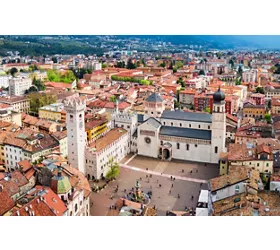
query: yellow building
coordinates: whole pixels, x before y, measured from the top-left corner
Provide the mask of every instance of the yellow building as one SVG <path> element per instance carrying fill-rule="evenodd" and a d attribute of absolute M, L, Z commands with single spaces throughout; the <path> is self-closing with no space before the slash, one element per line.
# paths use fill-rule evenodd
<path fill-rule="evenodd" d="M 231 166 L 242 166 L 247 167 L 254 170 L 258 170 L 260 173 L 267 174 L 273 174 L 273 155 L 270 147 L 263 144 L 259 145 L 254 148 L 247 148 L 247 144 L 230 144 L 228 153 L 224 155 L 220 155 L 220 163 L 219 161 L 220 169 L 220 175 L 227 174 Z"/>
<path fill-rule="evenodd" d="M 86 131 L 87 133 L 87 137 L 88 141 L 91 141 L 98 138 L 101 135 L 107 131 L 108 127 L 108 120 L 104 117 L 100 116 L 96 116 L 93 120 L 86 121 L 85 126 Z"/>
<path fill-rule="evenodd" d="M 258 119 L 263 119 L 265 115 L 266 111 L 265 105 L 251 105 L 246 104 L 243 108 L 243 116 L 246 117 L 252 117 Z"/>
<path fill-rule="evenodd" d="M 226 152 L 224 153 L 223 151 L 220 155 L 219 166 L 220 164 L 220 169 L 219 173 L 220 175 L 224 175 L 228 174 L 228 168 L 229 164 L 228 159 L 228 153 Z"/>
<path fill-rule="evenodd" d="M 40 108 L 39 111 L 39 118 L 44 119 L 56 121 L 65 121 L 66 119 L 65 111 L 63 109 L 63 104 L 61 103 L 54 103 Z"/>

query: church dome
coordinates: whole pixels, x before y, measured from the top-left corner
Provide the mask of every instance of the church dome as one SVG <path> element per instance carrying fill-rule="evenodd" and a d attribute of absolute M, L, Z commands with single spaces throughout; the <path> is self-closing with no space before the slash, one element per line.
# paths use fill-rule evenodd
<path fill-rule="evenodd" d="M 224 92 L 220 90 L 220 86 L 218 90 L 218 91 L 214 93 L 213 98 L 215 103 L 216 102 L 220 102 L 225 100 L 225 96 Z"/>
<path fill-rule="evenodd" d="M 61 171 L 59 168 L 58 173 L 58 175 L 53 177 L 51 181 L 51 189 L 57 194 L 64 194 L 68 193 L 71 189 L 71 184 L 69 178 L 67 176 L 63 176 L 61 175 Z"/>

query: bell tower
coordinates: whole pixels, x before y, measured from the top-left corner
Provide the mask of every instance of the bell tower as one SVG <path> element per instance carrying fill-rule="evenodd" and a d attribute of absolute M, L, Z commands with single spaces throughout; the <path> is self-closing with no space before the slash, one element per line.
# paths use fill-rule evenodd
<path fill-rule="evenodd" d="M 226 138 L 226 122 L 225 101 L 225 94 L 221 91 L 219 86 L 218 91 L 214 93 L 213 98 L 214 99 L 212 115 L 212 122 L 211 133 L 212 131 L 211 138 L 211 162 L 214 163 L 218 163 L 220 154 L 222 152 L 226 152 L 225 142 Z"/>
<path fill-rule="evenodd" d="M 86 174 L 85 159 L 86 136 L 84 120 L 84 115 L 86 107 L 86 101 L 79 98 L 72 98 L 64 101 L 64 106 L 66 113 L 67 132 L 68 148 L 68 161 L 72 167 L 76 168 L 80 171 L 85 175 Z"/>

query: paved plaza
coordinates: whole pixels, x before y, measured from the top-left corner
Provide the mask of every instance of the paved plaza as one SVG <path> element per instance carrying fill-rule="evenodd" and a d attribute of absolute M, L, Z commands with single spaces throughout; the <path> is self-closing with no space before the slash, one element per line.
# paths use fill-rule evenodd
<path fill-rule="evenodd" d="M 116 181 L 110 183 L 106 189 L 98 193 L 93 193 L 90 201 L 94 203 L 91 207 L 91 215 L 106 215 L 109 210 L 109 206 L 114 204 L 116 200 L 125 195 L 124 189 L 130 190 L 131 188 L 135 186 L 136 180 L 140 180 L 141 188 L 144 192 L 152 191 L 153 194 L 149 206 L 156 206 L 158 209 L 158 215 L 164 216 L 167 210 L 183 211 L 187 207 L 195 207 L 199 196 L 200 189 L 207 189 L 206 181 L 211 178 L 218 176 L 218 165 L 211 164 L 203 165 L 205 164 L 177 161 L 168 162 L 139 156 L 133 156 L 131 155 L 122 160 L 120 174 Z M 181 177 L 183 179 L 175 178 L 175 181 L 171 181 L 169 175 Z M 146 168 L 154 173 L 151 178 L 146 176 L 148 175 Z M 115 194 L 114 191 L 117 185 L 119 186 L 119 191 Z M 110 198 L 113 193 L 115 196 L 112 200 Z M 192 201 L 191 196 L 195 196 Z M 158 187 L 160 183 L 162 187 Z M 177 197 L 179 193 L 180 198 Z"/>

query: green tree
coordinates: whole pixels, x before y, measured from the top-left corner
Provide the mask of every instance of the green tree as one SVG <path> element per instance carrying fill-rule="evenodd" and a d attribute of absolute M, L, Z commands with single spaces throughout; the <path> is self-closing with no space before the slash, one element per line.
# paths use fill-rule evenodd
<path fill-rule="evenodd" d="M 60 82 L 69 83 L 73 82 L 76 78 L 72 70 L 67 70 L 66 72 L 62 73 L 58 71 L 54 70 L 49 70 L 48 69 L 47 74 L 49 81 L 54 82 Z"/>
<path fill-rule="evenodd" d="M 48 93 L 43 93 L 36 92 L 29 94 L 28 97 L 30 101 L 30 111 L 33 113 L 38 113 L 39 108 L 44 107 L 42 106 L 48 105 L 54 103 L 56 103 L 57 99 L 56 95 L 55 95 Z"/>
<path fill-rule="evenodd" d="M 164 62 L 159 65 L 159 66 L 164 68 L 165 66 L 166 68 L 166 64 Z"/>
<path fill-rule="evenodd" d="M 114 95 L 110 97 L 110 102 L 116 102 L 116 100 L 117 100 L 115 95 Z"/>
<path fill-rule="evenodd" d="M 194 106 L 193 103 L 191 103 L 190 108 L 190 110 L 194 110 Z"/>
<path fill-rule="evenodd" d="M 262 87 L 256 87 L 256 93 L 259 93 L 264 94 L 264 88 Z"/>
<path fill-rule="evenodd" d="M 46 88 L 43 82 L 39 79 L 38 80 L 34 77 L 32 82 L 32 86 L 33 85 L 36 87 L 37 91 L 44 91 Z"/>
<path fill-rule="evenodd" d="M 117 62 L 117 63 L 116 67 L 119 68 L 125 68 L 125 62 L 124 61 L 121 61 Z"/>
<path fill-rule="evenodd" d="M 267 105 L 268 109 L 271 109 L 272 105 L 271 100 L 269 98 Z"/>
<path fill-rule="evenodd" d="M 180 105 L 179 101 L 175 100 L 174 103 L 174 107 L 175 109 L 180 107 Z"/>
<path fill-rule="evenodd" d="M 178 69 L 183 67 L 184 65 L 182 61 L 178 61 L 175 63 L 175 67 Z"/>
<path fill-rule="evenodd" d="M 210 113 L 211 111 L 209 107 L 208 107 L 204 109 L 205 112 Z"/>
<path fill-rule="evenodd" d="M 242 78 L 242 75 L 243 71 L 241 66 L 238 67 L 237 75 Z"/>
<path fill-rule="evenodd" d="M 107 68 L 109 66 L 105 63 L 102 63 L 102 68 Z"/>
<path fill-rule="evenodd" d="M 269 113 L 265 114 L 264 119 L 268 122 L 266 123 L 271 123 L 271 114 L 267 114 Z"/>
<path fill-rule="evenodd" d="M 229 64 L 230 64 L 232 69 L 234 68 L 234 63 L 233 59 L 230 59 Z"/>
<path fill-rule="evenodd" d="M 13 67 L 14 68 L 11 68 L 10 72 L 13 77 L 14 77 L 17 72 L 18 72 L 17 68 Z"/>
<path fill-rule="evenodd" d="M 108 163 L 109 164 L 109 168 L 110 168 L 106 175 L 106 178 L 110 180 L 114 179 L 115 178 L 119 175 L 120 171 L 120 167 L 118 163 L 114 161 L 114 160 L 111 156 Z"/>
<path fill-rule="evenodd" d="M 172 61 L 169 65 L 168 69 L 172 70 L 173 68 L 173 63 Z"/>
<path fill-rule="evenodd" d="M 151 83 L 151 81 L 147 80 L 140 80 L 140 84 L 149 86 Z"/>
<path fill-rule="evenodd" d="M 128 61 L 127 65 L 127 69 L 135 69 L 136 67 L 136 66 L 133 62 L 132 64 L 132 60 L 131 57 Z"/>
<path fill-rule="evenodd" d="M 205 75 L 205 71 L 204 70 L 200 70 L 198 74 L 199 75 Z"/>

